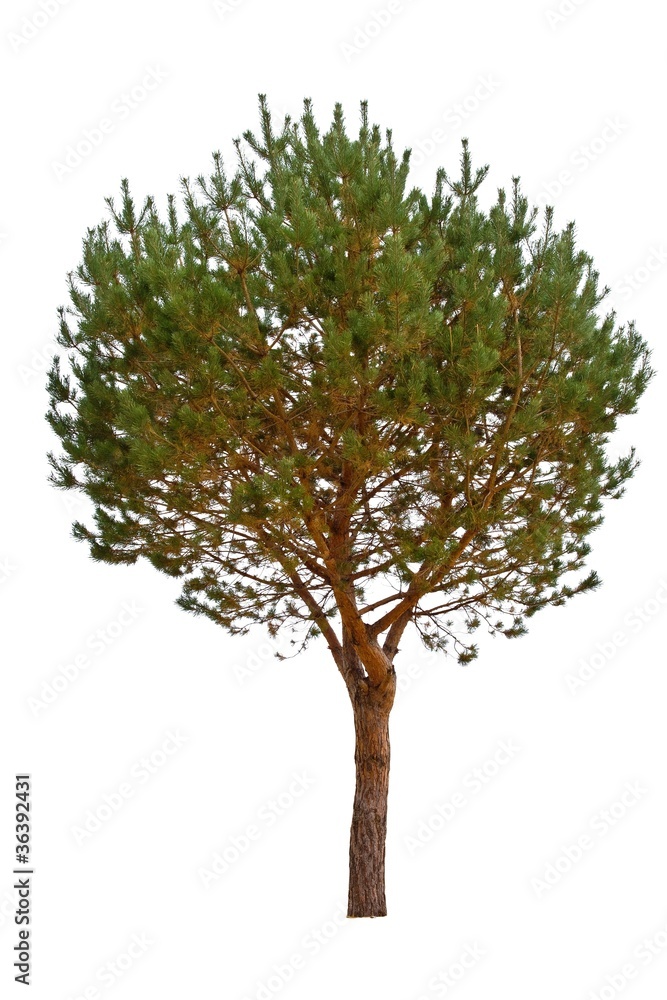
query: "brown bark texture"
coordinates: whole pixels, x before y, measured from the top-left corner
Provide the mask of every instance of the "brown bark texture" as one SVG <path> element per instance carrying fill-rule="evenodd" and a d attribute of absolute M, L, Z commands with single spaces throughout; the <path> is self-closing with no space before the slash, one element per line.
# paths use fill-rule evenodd
<path fill-rule="evenodd" d="M 355 684 L 350 691 L 354 714 L 356 783 L 350 839 L 348 917 L 370 917 L 385 916 L 387 912 L 385 890 L 385 850 L 390 751 L 388 722 L 396 688 L 396 676 L 392 668 L 381 684 L 374 686 L 367 681 Z"/>

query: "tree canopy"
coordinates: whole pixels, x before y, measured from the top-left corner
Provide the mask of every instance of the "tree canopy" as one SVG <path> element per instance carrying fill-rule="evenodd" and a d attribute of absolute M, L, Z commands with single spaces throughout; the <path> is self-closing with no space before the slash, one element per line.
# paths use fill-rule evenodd
<path fill-rule="evenodd" d="M 404 628 L 413 623 L 430 649 L 452 644 L 464 663 L 476 654 L 470 636 L 480 624 L 515 637 L 536 610 L 598 585 L 596 574 L 585 570 L 589 534 L 602 520 L 602 500 L 620 496 L 637 463 L 634 451 L 612 462 L 606 447 L 620 415 L 632 413 L 652 374 L 648 348 L 631 323 L 618 327 L 614 313 L 598 313 L 604 295 L 591 257 L 577 246 L 573 222 L 557 231 L 552 208 L 530 208 L 516 176 L 486 212 L 477 197 L 488 167 L 474 169 L 465 139 L 457 180 L 438 168 L 431 197 L 408 185 L 410 153 L 395 154 L 391 132 L 370 124 L 365 101 L 357 137 L 348 136 L 340 103 L 326 132 L 319 130 L 309 99 L 299 120 L 274 124 L 265 96 L 260 97 L 260 131 L 236 140 L 237 164 L 231 175 L 217 152 L 210 175 L 181 181 L 182 202 L 170 195 L 162 215 L 151 196 L 138 209 L 124 179 L 119 205 L 107 197 L 109 218 L 86 232 L 81 263 L 69 277 L 70 304 L 60 310 L 59 342 L 66 354 L 49 371 L 50 422 L 64 449 L 50 456 L 54 484 L 83 491 L 94 504 L 94 523 L 72 529 L 99 561 L 131 564 L 143 555 L 159 570 L 184 579 L 179 604 L 239 634 L 258 621 L 300 635 L 302 644 L 321 631 L 339 664 L 346 635 L 350 637 L 370 678 L 380 677 L 380 653 L 391 664 Z"/>

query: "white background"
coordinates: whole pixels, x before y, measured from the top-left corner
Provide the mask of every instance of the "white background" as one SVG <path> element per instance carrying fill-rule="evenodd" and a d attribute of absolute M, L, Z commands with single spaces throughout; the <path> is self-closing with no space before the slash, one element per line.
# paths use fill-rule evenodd
<path fill-rule="evenodd" d="M 69 0 L 66 5 L 11 0 L 2 9 L 3 140 L 0 266 L 3 288 L 1 593 L 3 616 L 0 850 L 0 974 L 3 996 L 24 995 L 13 980 L 13 774 L 31 771 L 34 803 L 33 998 L 202 998 L 437 998 L 543 1000 L 664 997 L 667 983 L 667 820 L 664 640 L 667 567 L 663 522 L 665 349 L 664 42 L 653 3 L 588 0 L 562 8 L 527 2 L 459 4 L 404 0 L 381 29 L 366 27 L 383 4 L 246 1 L 229 4 Z M 344 686 L 322 641 L 295 660 L 275 662 L 262 629 L 238 639 L 174 606 L 180 585 L 144 563 L 125 568 L 96 564 L 68 532 L 87 507 L 48 485 L 45 452 L 58 444 L 46 424 L 44 376 L 56 329 L 56 307 L 66 301 L 66 272 L 78 265 L 85 228 L 99 223 L 125 175 L 137 200 L 178 191 L 179 177 L 208 171 L 215 148 L 232 164 L 233 138 L 258 125 L 257 93 L 266 92 L 275 111 L 297 113 L 309 95 L 323 129 L 342 100 L 351 133 L 357 129 L 359 101 L 368 97 L 372 121 L 393 129 L 395 147 L 415 150 L 411 181 L 430 193 L 438 164 L 457 174 L 461 136 L 469 136 L 474 162 L 492 165 L 479 199 L 486 207 L 516 173 L 534 204 L 554 203 L 558 228 L 575 218 L 580 246 L 590 252 L 623 322 L 633 318 L 654 349 L 655 378 L 635 415 L 622 420 L 613 450 L 636 444 L 643 463 L 621 501 L 609 503 L 589 561 L 605 581 L 600 590 L 532 618 L 529 635 L 513 643 L 480 635 L 481 657 L 467 668 L 426 654 L 411 637 L 396 662 L 402 686 L 394 709 L 387 869 L 388 918 L 335 922 L 346 897 L 348 833 L 354 781 L 352 718 Z M 253 822 L 262 834 L 207 890 L 197 872 Z M 125 781 L 134 793 L 83 843 L 75 830 Z M 475 793 L 469 773 L 491 759 L 502 739 L 521 748 Z M 56 166 L 106 116 L 113 124 L 101 143 L 66 172 Z M 77 655 L 88 662 L 43 708 L 34 706 Z M 628 781 L 643 790 L 606 831 L 601 811 L 619 802 Z M 161 81 L 129 110 L 125 98 L 152 69 Z M 459 790 L 467 801 L 446 824 L 434 810 Z M 271 827 L 258 812 L 281 794 L 288 807 Z M 458 961 L 467 945 L 482 955 L 453 987 Z M 566 680 L 593 658 L 593 678 L 572 692 Z M 592 845 L 575 864 L 562 856 L 584 834 Z M 313 780 L 302 796 L 289 800 L 293 772 Z M 168 757 L 159 750 L 171 730 L 188 739 Z M 295 955 L 302 965 L 286 982 L 271 977 Z M 134 934 L 151 942 L 134 960 L 125 958 Z M 405 838 L 441 825 L 418 850 Z M 141 759 L 153 756 L 153 774 L 143 782 Z M 553 886 L 538 888 L 550 869 Z"/>

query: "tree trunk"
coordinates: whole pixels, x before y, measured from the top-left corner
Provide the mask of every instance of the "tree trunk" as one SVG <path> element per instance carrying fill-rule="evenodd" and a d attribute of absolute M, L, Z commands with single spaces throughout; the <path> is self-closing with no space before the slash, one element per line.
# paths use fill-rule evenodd
<path fill-rule="evenodd" d="M 350 840 L 350 871 L 348 905 L 348 917 L 374 917 L 386 915 L 385 882 L 385 844 L 387 824 L 387 802 L 390 756 L 388 722 L 396 687 L 396 676 L 393 669 L 380 687 L 373 687 L 367 682 L 358 683 L 350 693 L 353 705 L 356 740 L 355 756 L 356 770 L 356 784 Z"/>

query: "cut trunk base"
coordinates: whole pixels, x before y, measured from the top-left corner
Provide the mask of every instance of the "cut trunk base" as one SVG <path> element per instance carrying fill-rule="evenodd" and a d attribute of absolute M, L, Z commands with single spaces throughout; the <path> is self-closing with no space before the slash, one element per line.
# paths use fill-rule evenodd
<path fill-rule="evenodd" d="M 390 756 L 388 722 L 396 687 L 396 676 L 393 670 L 381 687 L 375 688 L 365 684 L 358 687 L 352 695 L 356 740 L 355 758 L 356 768 L 356 785 L 350 841 L 350 872 L 348 906 L 348 917 L 372 917 L 385 916 L 387 912 L 385 892 L 385 844 L 387 825 L 387 802 Z"/>

